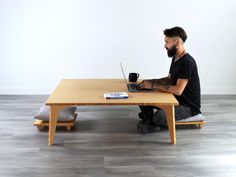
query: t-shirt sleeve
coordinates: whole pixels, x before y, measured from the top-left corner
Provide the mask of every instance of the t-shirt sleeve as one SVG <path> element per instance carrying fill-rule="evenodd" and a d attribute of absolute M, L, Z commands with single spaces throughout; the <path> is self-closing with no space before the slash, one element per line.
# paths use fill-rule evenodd
<path fill-rule="evenodd" d="M 182 64 L 179 71 L 178 78 L 179 79 L 189 79 L 189 80 L 191 79 L 192 71 L 192 62 L 191 64 L 190 60 L 185 60 Z"/>

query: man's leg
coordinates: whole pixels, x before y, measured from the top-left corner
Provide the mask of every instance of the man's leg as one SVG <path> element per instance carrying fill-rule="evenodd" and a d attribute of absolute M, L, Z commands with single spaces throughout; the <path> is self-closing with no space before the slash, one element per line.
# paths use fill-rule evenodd
<path fill-rule="evenodd" d="M 185 119 L 192 116 L 191 109 L 191 108 L 183 106 L 184 105 L 178 105 L 180 106 L 175 106 L 175 120 L 178 120 Z M 167 123 L 165 111 L 161 109 L 156 111 L 153 117 L 153 123 L 160 126 L 164 128 L 165 127 L 167 127 Z"/>
<path fill-rule="evenodd" d="M 151 123 L 153 119 L 154 113 L 154 109 L 160 109 L 154 106 L 139 106 L 139 107 L 141 111 L 141 113 L 139 113 L 139 117 L 145 121 L 146 122 Z"/>
<path fill-rule="evenodd" d="M 138 123 L 137 128 L 138 132 L 141 133 L 149 133 L 156 132 L 160 130 L 160 127 L 156 125 L 152 122 L 154 114 L 154 109 L 160 109 L 154 106 L 139 106 L 141 111 L 141 113 L 139 113 L 139 116 L 142 120 Z"/>

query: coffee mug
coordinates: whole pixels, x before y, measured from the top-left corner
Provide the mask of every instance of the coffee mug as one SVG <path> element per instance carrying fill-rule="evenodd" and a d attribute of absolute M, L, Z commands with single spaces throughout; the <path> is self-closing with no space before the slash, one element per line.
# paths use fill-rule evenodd
<path fill-rule="evenodd" d="M 138 78 L 139 78 L 139 74 L 137 73 L 129 73 L 129 82 L 137 82 Z"/>

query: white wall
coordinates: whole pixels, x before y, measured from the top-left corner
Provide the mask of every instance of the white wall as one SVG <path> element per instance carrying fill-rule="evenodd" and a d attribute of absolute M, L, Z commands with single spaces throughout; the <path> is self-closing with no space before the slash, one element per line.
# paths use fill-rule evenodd
<path fill-rule="evenodd" d="M 139 72 L 142 78 L 155 78 L 163 76 L 168 73 L 170 61 L 163 46 L 163 29 L 177 25 L 185 28 L 189 37 L 186 43 L 187 50 L 197 61 L 200 75 L 203 94 L 236 94 L 236 81 L 235 76 L 236 72 L 236 0 L 213 0 L 195 1 L 183 0 L 173 1 L 167 0 L 163 1 L 153 0 L 85 0 L 81 1 L 73 0 L 37 0 L 33 1 L 27 0 L 0 0 L 0 94 L 50 94 L 62 78 L 122 78 L 118 62 L 122 61 L 127 73 L 133 71 Z"/>

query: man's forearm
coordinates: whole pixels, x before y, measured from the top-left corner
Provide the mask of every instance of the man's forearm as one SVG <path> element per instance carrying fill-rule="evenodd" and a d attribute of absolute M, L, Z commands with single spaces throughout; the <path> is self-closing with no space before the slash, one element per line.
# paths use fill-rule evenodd
<path fill-rule="evenodd" d="M 153 84 L 152 87 L 153 90 L 158 90 L 156 91 L 162 90 L 160 91 L 168 92 L 172 93 L 172 88 L 170 88 L 174 86 L 170 85 L 167 85 Z"/>
<path fill-rule="evenodd" d="M 181 94 L 178 87 L 175 85 L 161 85 L 155 84 L 157 85 L 152 85 L 152 88 L 155 92 L 155 90 L 158 91 L 162 91 L 174 94 L 175 95 L 181 95 Z"/>
<path fill-rule="evenodd" d="M 175 88 L 176 90 L 175 86 L 172 86 L 172 83 L 170 78 L 168 77 L 163 77 L 165 78 L 155 79 L 151 79 L 142 81 L 145 82 L 149 83 L 148 89 L 149 88 L 150 88 L 156 91 L 160 91 L 169 92 L 175 94 Z"/>
<path fill-rule="evenodd" d="M 162 86 L 167 85 L 171 85 L 171 81 L 168 77 L 164 77 L 164 78 L 157 79 L 153 79 L 149 80 L 153 85 L 164 85 Z"/>
<path fill-rule="evenodd" d="M 154 90 L 158 90 L 156 91 L 160 90 L 166 92 L 172 93 L 175 94 L 176 90 L 175 85 L 174 87 L 171 83 L 171 79 L 167 77 L 163 77 L 165 78 L 155 79 L 150 80 L 150 81 L 152 84 L 152 89 Z"/>

